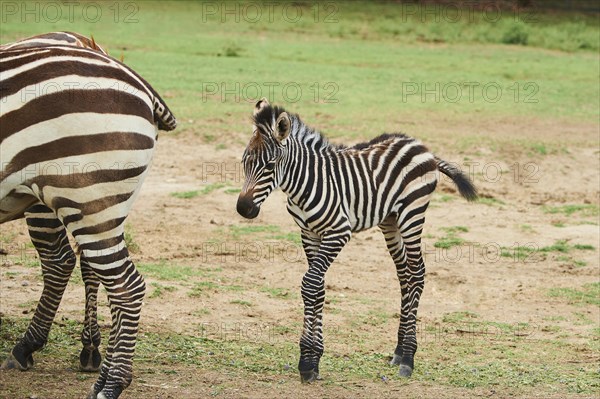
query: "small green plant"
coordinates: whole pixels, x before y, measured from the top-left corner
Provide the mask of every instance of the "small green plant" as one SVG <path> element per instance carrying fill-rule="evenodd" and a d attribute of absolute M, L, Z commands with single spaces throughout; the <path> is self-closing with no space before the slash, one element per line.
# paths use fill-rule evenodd
<path fill-rule="evenodd" d="M 584 216 L 597 216 L 600 214 L 598 206 L 593 204 L 567 204 L 569 205 L 555 206 L 545 206 L 542 208 L 545 213 L 554 214 L 565 214 L 566 216 L 570 216 L 575 213 L 579 213 Z"/>
<path fill-rule="evenodd" d="M 490 206 L 499 205 L 505 205 L 505 203 L 501 200 L 491 197 L 478 197 L 477 202 L 483 204 Z"/>
<path fill-rule="evenodd" d="M 198 190 L 194 190 L 192 191 L 178 192 L 174 192 L 170 194 L 172 196 L 176 198 L 183 199 L 189 199 L 197 197 L 200 194 Z"/>
<path fill-rule="evenodd" d="M 124 238 L 127 248 L 130 253 L 139 253 L 140 249 L 139 245 L 135 242 L 134 235 L 131 225 L 127 224 L 125 224 Z"/>
<path fill-rule="evenodd" d="M 454 226 L 450 227 L 441 228 L 446 232 L 446 236 L 441 238 L 441 239 L 434 243 L 434 247 L 439 248 L 447 249 L 455 246 L 459 246 L 464 243 L 464 239 L 457 237 L 457 233 L 462 232 L 468 232 L 468 228 L 461 226 Z"/>
<path fill-rule="evenodd" d="M 272 297 L 279 298 L 289 298 L 290 296 L 290 291 L 286 289 L 275 287 L 265 287 L 260 287 L 260 291 L 268 294 Z"/>
<path fill-rule="evenodd" d="M 539 143 L 534 143 L 536 144 L 532 144 L 530 148 L 531 148 L 532 151 L 541 155 L 547 155 L 548 153 L 548 149 L 547 149 L 545 144 Z"/>
<path fill-rule="evenodd" d="M 237 57 L 241 56 L 241 51 L 242 53 L 243 49 L 235 43 L 229 43 L 223 50 L 223 55 L 227 57 Z"/>
<path fill-rule="evenodd" d="M 520 21 L 515 20 L 510 24 L 507 27 L 502 37 L 502 43 L 508 44 L 528 45 L 529 34 L 527 30 L 526 24 Z"/>
<path fill-rule="evenodd" d="M 205 186 L 204 186 L 200 192 L 202 195 L 206 195 L 211 193 L 216 190 L 228 186 L 224 183 L 216 182 L 217 183 L 212 183 Z"/>
<path fill-rule="evenodd" d="M 157 298 L 162 297 L 162 295 L 166 292 L 172 292 L 177 290 L 177 288 L 173 286 L 166 286 L 159 283 L 154 282 L 151 284 L 154 288 L 154 290 L 150 296 L 150 298 Z"/>
<path fill-rule="evenodd" d="M 247 307 L 251 307 L 254 306 L 251 302 L 243 300 L 239 300 L 238 299 L 230 301 L 231 304 L 235 304 Z"/>

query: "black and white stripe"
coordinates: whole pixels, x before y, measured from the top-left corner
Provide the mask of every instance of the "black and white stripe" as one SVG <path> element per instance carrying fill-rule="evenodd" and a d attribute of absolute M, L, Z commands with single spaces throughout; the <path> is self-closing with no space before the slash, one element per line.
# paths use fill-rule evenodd
<path fill-rule="evenodd" d="M 159 129 L 173 130 L 177 121 L 157 93 L 134 71 L 97 49 L 76 44 L 41 43 L 37 45 L 4 46 L 0 51 L 0 152 L 2 167 L 0 178 L 0 223 L 26 216 L 32 241 L 40 257 L 44 279 L 44 289 L 31 324 L 3 366 L 27 369 L 33 364 L 32 353 L 44 345 L 76 258 L 65 233 L 70 232 L 77 243 L 86 290 L 86 319 L 83 334 L 82 368 L 95 369 L 100 360 L 97 348 L 100 338 L 96 318 L 96 298 L 99 282 L 105 286 L 110 303 L 113 325 L 100 375 L 90 394 L 89 398 L 116 398 L 131 382 L 132 362 L 145 284 L 129 257 L 124 238 L 124 222 L 148 171 Z M 39 38 L 20 43 L 39 43 Z"/>
<path fill-rule="evenodd" d="M 263 99 L 256 104 L 254 115 L 254 133 L 243 155 L 245 182 L 237 202 L 237 212 L 247 218 L 256 218 L 263 202 L 274 189 L 280 187 L 288 197 L 287 209 L 301 229 L 302 242 L 308 261 L 308 270 L 302 279 L 302 296 L 304 303 L 304 327 L 300 343 L 299 372 L 304 383 L 318 378 L 320 359 L 323 353 L 322 316 L 325 292 L 324 277 L 326 271 L 353 233 L 376 226 L 380 227 L 385 237 L 388 249 L 395 263 L 401 288 L 402 305 L 397 344 L 391 364 L 400 365 L 399 373 L 403 376 L 411 376 L 414 365 L 414 355 L 417 349 L 416 332 L 417 308 L 424 284 L 425 267 L 421 251 L 421 238 L 425 212 L 437 183 L 438 170 L 447 175 L 456 183 L 461 194 L 470 201 L 476 198 L 476 191 L 469 179 L 456 168 L 434 156 L 417 140 L 401 134 L 384 134 L 368 142 L 351 147 L 331 145 L 317 132 L 302 123 L 298 115 L 291 115 Z"/>

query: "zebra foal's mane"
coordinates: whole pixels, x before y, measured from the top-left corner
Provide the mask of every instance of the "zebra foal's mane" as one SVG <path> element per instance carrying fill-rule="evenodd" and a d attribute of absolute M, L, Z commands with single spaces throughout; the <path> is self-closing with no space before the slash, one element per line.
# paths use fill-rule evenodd
<path fill-rule="evenodd" d="M 392 139 L 396 139 L 400 138 L 409 141 L 414 141 L 416 140 L 402 133 L 384 133 L 366 142 L 361 142 L 350 146 L 343 144 L 336 144 L 332 143 L 319 131 L 307 125 L 303 122 L 298 114 L 288 112 L 291 123 L 290 136 L 300 142 L 310 147 L 317 149 L 346 150 L 355 150 L 359 151 L 366 150 L 376 145 Z M 259 149 L 266 139 L 271 141 L 271 129 L 278 117 L 283 112 L 287 112 L 283 107 L 266 105 L 257 114 L 253 116 L 253 121 L 260 133 L 251 140 L 250 147 L 254 149 Z M 265 126 L 270 130 L 264 131 Z"/>

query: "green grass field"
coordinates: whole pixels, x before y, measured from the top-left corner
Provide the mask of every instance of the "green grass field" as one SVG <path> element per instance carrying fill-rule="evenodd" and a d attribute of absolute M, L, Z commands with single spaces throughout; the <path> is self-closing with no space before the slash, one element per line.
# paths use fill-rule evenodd
<path fill-rule="evenodd" d="M 132 2 L 101 5 L 99 18 L 81 5 L 70 14 L 64 9 L 59 20 L 41 2 L 39 23 L 20 23 L 23 18 L 32 18 L 19 9 L 5 18 L 0 28 L 2 43 L 42 32 L 65 30 L 91 35 L 115 57 L 124 56 L 126 63 L 138 71 L 165 97 L 180 121 L 179 133 L 199 129 L 194 123 L 201 119 L 209 135 L 219 135 L 240 127 L 231 125 L 230 121 L 248 114 L 253 100 L 267 95 L 271 102 L 285 103 L 334 137 L 361 137 L 375 132 L 398 129 L 399 121 L 408 116 L 425 121 L 432 117 L 443 120 L 460 121 L 471 115 L 478 117 L 534 117 L 597 122 L 599 115 L 597 70 L 600 30 L 596 18 L 588 16 L 505 11 L 493 16 L 467 9 L 457 14 L 444 9 L 430 14 L 405 6 L 353 2 L 281 3 L 275 7 L 263 3 L 177 2 Z M 514 44 L 512 34 L 528 36 Z M 432 134 L 425 125 L 423 134 Z"/>

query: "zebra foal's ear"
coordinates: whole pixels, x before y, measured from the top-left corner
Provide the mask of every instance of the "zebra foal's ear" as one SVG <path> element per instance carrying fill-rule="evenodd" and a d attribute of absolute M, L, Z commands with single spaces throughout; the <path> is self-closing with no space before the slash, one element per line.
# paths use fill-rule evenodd
<path fill-rule="evenodd" d="M 290 132 L 291 124 L 289 116 L 286 112 L 282 112 L 277 119 L 274 134 L 275 138 L 280 142 L 281 142 L 287 138 Z"/>
<path fill-rule="evenodd" d="M 260 110 L 269 105 L 270 105 L 268 101 L 265 97 L 263 97 L 255 104 L 254 113 L 252 114 L 256 115 Z"/>

